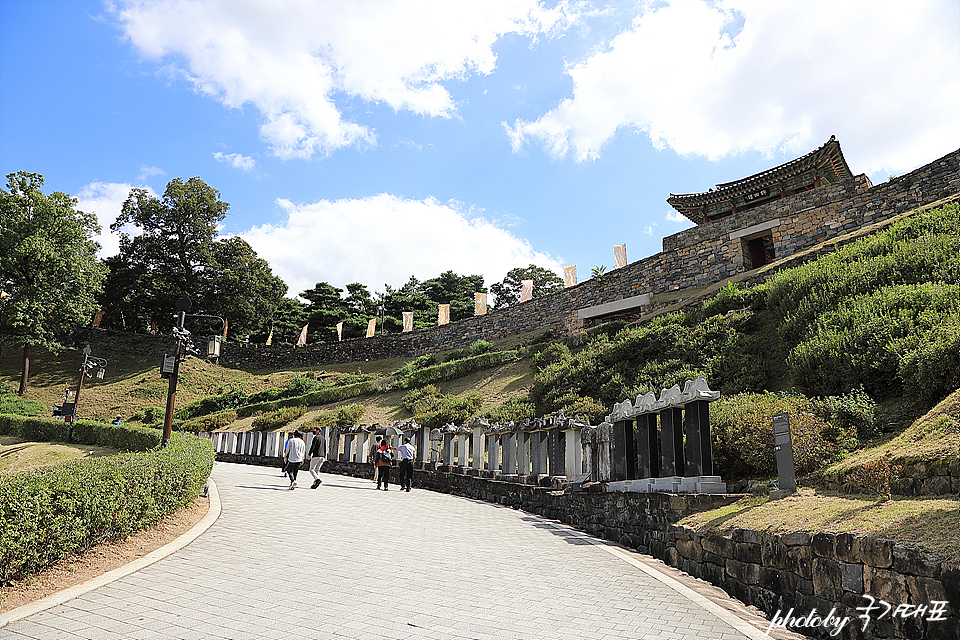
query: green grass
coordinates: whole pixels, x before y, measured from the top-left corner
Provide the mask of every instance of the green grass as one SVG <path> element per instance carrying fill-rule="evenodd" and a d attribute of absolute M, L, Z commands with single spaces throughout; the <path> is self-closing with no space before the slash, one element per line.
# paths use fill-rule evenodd
<path fill-rule="evenodd" d="M 18 474 L 84 457 L 97 457 L 117 454 L 116 450 L 95 445 L 72 444 L 41 442 L 34 442 L 11 436 L 0 436 L 0 475 Z"/>

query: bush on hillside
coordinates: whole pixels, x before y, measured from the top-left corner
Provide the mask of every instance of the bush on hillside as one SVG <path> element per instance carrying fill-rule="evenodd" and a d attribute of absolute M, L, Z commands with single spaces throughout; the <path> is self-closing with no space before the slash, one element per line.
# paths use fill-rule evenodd
<path fill-rule="evenodd" d="M 249 403 L 249 396 L 239 383 L 231 383 L 226 392 L 193 401 L 175 412 L 175 417 L 180 420 L 189 420 L 201 416 L 228 410 L 236 409 Z"/>
<path fill-rule="evenodd" d="M 474 342 L 469 349 L 471 355 L 481 355 L 487 353 L 492 352 L 494 347 L 493 343 L 482 339 Z"/>
<path fill-rule="evenodd" d="M 532 418 L 536 417 L 535 408 L 534 404 L 527 395 L 509 397 L 497 407 L 486 412 L 483 416 L 491 421 L 500 423 L 513 422 L 518 422 L 525 418 Z"/>
<path fill-rule="evenodd" d="M 365 406 L 358 404 L 351 404 L 339 407 L 335 409 L 320 411 L 305 425 L 305 429 L 309 430 L 316 426 L 331 428 L 335 426 L 344 427 L 352 427 L 358 425 L 365 411 Z"/>
<path fill-rule="evenodd" d="M 394 371 L 393 375 L 399 377 L 404 377 L 408 376 L 415 371 L 439 363 L 435 354 L 426 354 L 415 359 Z"/>
<path fill-rule="evenodd" d="M 723 314 L 736 309 L 742 309 L 748 306 L 749 292 L 740 288 L 739 284 L 729 281 L 719 291 L 714 297 L 704 302 L 702 306 L 703 313 L 705 317 Z"/>
<path fill-rule="evenodd" d="M 419 424 L 428 428 L 440 428 L 449 423 L 462 424 L 477 413 L 484 402 L 481 395 L 475 393 L 464 397 L 442 394 L 435 385 L 428 385 L 422 388 L 410 391 L 406 394 L 401 402 L 402 406 L 412 413 Z"/>
<path fill-rule="evenodd" d="M 185 422 L 180 425 L 180 430 L 193 433 L 212 432 L 229 425 L 237 420 L 237 413 L 234 411 L 226 411 L 199 417 Z"/>
<path fill-rule="evenodd" d="M 101 458 L 85 458 L 22 474 L 0 476 L 0 583 L 32 575 L 71 554 L 78 553 L 100 542 L 122 539 L 137 531 L 152 526 L 164 516 L 184 507 L 200 494 L 213 466 L 214 450 L 208 439 L 176 433 L 167 447 Z M 73 434 L 79 438 L 107 438 L 82 442 L 116 448 L 117 443 L 152 442 L 153 448 L 160 443 L 159 431 L 150 429 L 77 421 Z M 48 427 L 7 421 L 0 417 L 0 429 L 18 428 L 23 433 L 60 433 L 67 426 L 61 421 L 47 419 Z M 129 437 L 117 434 L 125 430 L 134 434 Z M 144 432 L 152 432 L 152 438 L 143 438 Z"/>
<path fill-rule="evenodd" d="M 416 370 L 404 378 L 398 379 L 395 386 L 400 389 L 415 388 L 441 381 L 457 379 L 478 371 L 516 361 L 521 357 L 516 351 L 510 351 L 490 352 Z"/>
<path fill-rule="evenodd" d="M 275 430 L 287 425 L 302 416 L 305 412 L 304 407 L 286 407 L 265 413 L 254 418 L 251 425 L 254 430 L 265 431 Z"/>
<path fill-rule="evenodd" d="M 238 417 L 242 418 L 277 410 L 286 407 L 299 407 L 320 406 L 348 399 L 373 393 L 375 389 L 372 383 L 366 381 L 350 385 L 330 387 L 322 387 L 312 392 L 302 396 L 298 396 L 267 402 L 242 406 L 237 411 Z"/>
<path fill-rule="evenodd" d="M 960 385 L 960 373 L 954 363 L 960 363 L 960 343 L 955 328 L 960 326 L 960 283 L 960 205 L 952 204 L 939 209 L 917 213 L 892 225 L 886 230 L 858 240 L 817 261 L 778 273 L 766 283 L 768 307 L 781 318 L 779 332 L 789 352 L 788 363 L 795 382 L 810 394 L 838 395 L 862 384 L 866 392 L 881 399 L 911 392 L 930 405 Z"/>
<path fill-rule="evenodd" d="M 732 479 L 753 478 L 767 478 L 777 475 L 771 418 L 775 415 L 788 412 L 797 474 L 807 474 L 847 454 L 850 446 L 857 444 L 849 432 L 842 432 L 823 418 L 820 403 L 798 394 L 773 393 L 768 392 L 760 394 L 745 393 L 721 399 L 710 404 L 710 415 L 713 443 L 714 466 Z"/>

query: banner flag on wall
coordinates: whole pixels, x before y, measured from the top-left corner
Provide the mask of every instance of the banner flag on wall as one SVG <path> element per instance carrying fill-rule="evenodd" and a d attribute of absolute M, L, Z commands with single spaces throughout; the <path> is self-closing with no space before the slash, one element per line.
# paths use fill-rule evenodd
<path fill-rule="evenodd" d="M 338 338 L 338 341 L 342 341 L 343 322 L 341 320 L 336 326 Z"/>
<path fill-rule="evenodd" d="M 438 308 L 438 325 L 444 325 L 449 323 L 450 319 L 450 304 L 440 304 Z"/>
<path fill-rule="evenodd" d="M 308 328 L 308 324 L 302 328 L 300 335 L 298 339 L 297 346 L 306 346 L 306 341 Z"/>
<path fill-rule="evenodd" d="M 99 327 L 101 323 L 102 318 L 104 314 L 103 310 L 97 311 L 94 316 L 93 323 L 93 327 Z"/>
<path fill-rule="evenodd" d="M 625 267 L 627 263 L 626 244 L 615 244 L 614 246 L 615 268 L 620 268 Z"/>
<path fill-rule="evenodd" d="M 228 320 L 224 318 L 224 327 L 222 337 L 225 341 L 227 337 L 228 325 Z"/>
<path fill-rule="evenodd" d="M 411 332 L 413 329 L 414 316 L 414 312 L 410 311 L 402 312 L 403 322 L 403 332 Z"/>
<path fill-rule="evenodd" d="M 564 273 L 565 287 L 571 287 L 577 285 L 577 276 L 576 265 L 569 265 L 564 267 Z"/>
<path fill-rule="evenodd" d="M 368 321 L 368 324 L 366 334 L 366 338 L 375 337 L 377 319 L 373 318 Z"/>
<path fill-rule="evenodd" d="M 485 293 L 475 292 L 475 316 L 485 315 L 487 312 L 487 294 Z"/>
<path fill-rule="evenodd" d="M 269 347 L 272 343 L 273 333 L 273 328 L 272 326 L 269 333 L 265 344 Z"/>
<path fill-rule="evenodd" d="M 521 303 L 532 299 L 533 280 L 522 280 L 521 283 L 522 287 L 520 301 Z"/>

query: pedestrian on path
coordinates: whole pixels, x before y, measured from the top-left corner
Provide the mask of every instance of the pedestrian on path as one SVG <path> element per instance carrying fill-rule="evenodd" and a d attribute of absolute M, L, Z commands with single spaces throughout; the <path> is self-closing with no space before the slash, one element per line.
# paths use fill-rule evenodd
<path fill-rule="evenodd" d="M 413 473 L 413 461 L 416 455 L 416 449 L 411 443 L 409 437 L 403 437 L 403 443 L 399 449 L 401 459 L 400 464 L 400 483 L 401 491 L 406 490 L 408 493 L 411 489 Z"/>
<path fill-rule="evenodd" d="M 390 470 L 392 466 L 392 461 L 394 456 L 393 452 L 396 451 L 396 447 L 390 447 L 387 440 L 384 438 L 378 451 L 376 457 L 376 468 L 378 472 L 377 483 L 377 490 L 381 488 L 382 483 L 384 491 L 388 490 L 390 474 Z"/>
<path fill-rule="evenodd" d="M 326 441 L 319 426 L 313 428 L 313 438 L 307 458 L 309 465 L 309 471 L 314 480 L 311 489 L 316 489 L 322 482 L 319 476 L 319 472 L 326 459 Z"/>
<path fill-rule="evenodd" d="M 303 433 L 298 430 L 293 433 L 294 437 L 288 440 L 285 456 L 287 474 L 290 479 L 290 484 L 289 489 L 292 490 L 296 488 L 297 484 L 296 480 L 298 471 L 304 460 L 305 450 L 305 443 L 303 439 Z"/>
<path fill-rule="evenodd" d="M 381 445 L 383 439 L 382 436 L 376 436 L 375 441 L 368 454 L 368 463 L 374 464 L 373 482 L 378 484 L 379 489 L 378 476 L 379 478 L 379 468 L 376 466 L 377 458 Z"/>
<path fill-rule="evenodd" d="M 291 440 L 294 439 L 294 433 L 290 432 L 287 436 L 287 439 L 284 444 L 281 465 L 281 477 L 287 477 L 287 456 L 290 445 Z"/>

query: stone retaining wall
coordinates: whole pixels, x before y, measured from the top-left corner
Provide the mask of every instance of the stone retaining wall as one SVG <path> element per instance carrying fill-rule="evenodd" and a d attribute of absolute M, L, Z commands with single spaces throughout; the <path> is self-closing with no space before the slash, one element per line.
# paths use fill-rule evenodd
<path fill-rule="evenodd" d="M 792 617 L 799 618 L 812 613 L 825 617 L 831 612 L 849 622 L 834 636 L 830 628 L 792 629 L 814 635 L 852 640 L 893 639 L 955 640 L 960 637 L 960 567 L 943 563 L 928 554 L 879 538 L 850 534 L 810 533 L 769 534 L 741 528 L 728 533 L 701 532 L 675 524 L 687 515 L 724 506 L 738 500 L 742 495 L 683 495 L 604 492 L 602 485 L 586 485 L 586 492 L 567 493 L 540 486 L 554 484 L 543 478 L 512 482 L 459 473 L 414 470 L 414 486 L 508 506 L 560 521 L 597 537 L 612 540 L 718 586 L 745 603 L 755 606 L 774 620 L 793 609 Z M 372 479 L 371 465 L 328 461 L 323 472 Z M 279 459 L 217 454 L 217 460 L 279 465 Z M 934 601 L 944 602 L 942 620 L 928 621 Z M 907 617 L 903 606 L 926 605 L 924 613 Z M 869 596 L 875 600 L 865 632 L 861 617 L 871 603 Z M 885 607 L 881 601 L 892 604 L 894 608 L 881 618 Z"/>

